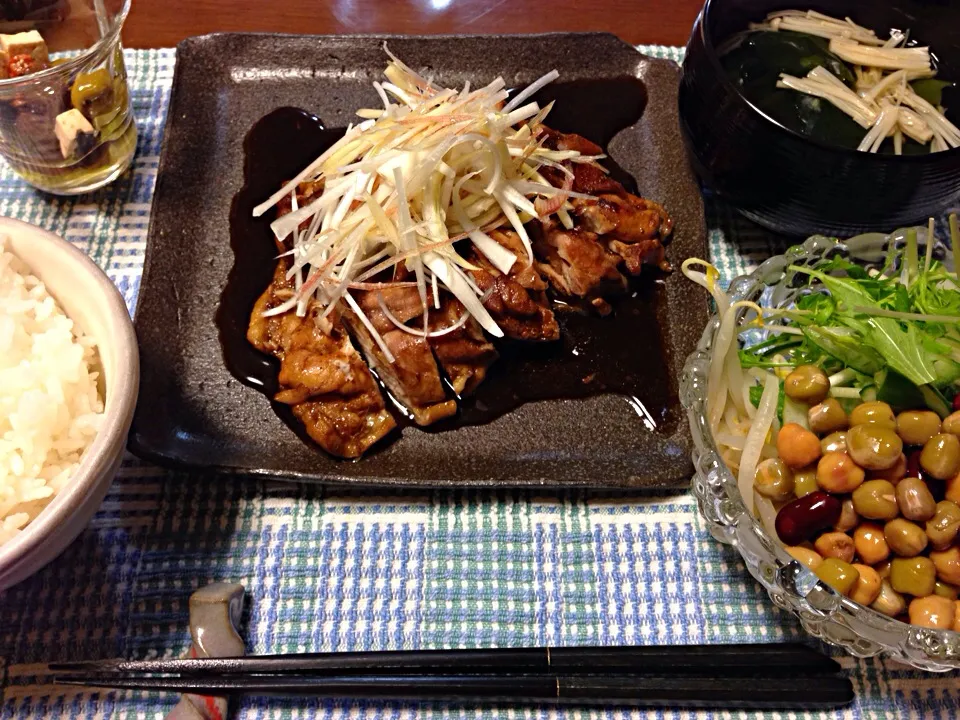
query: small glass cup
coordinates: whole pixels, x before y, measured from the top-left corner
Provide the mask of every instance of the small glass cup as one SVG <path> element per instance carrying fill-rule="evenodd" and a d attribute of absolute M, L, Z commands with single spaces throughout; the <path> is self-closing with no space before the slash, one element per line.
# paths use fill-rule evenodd
<path fill-rule="evenodd" d="M 54 0 L 55 11 L 46 13 L 36 22 L 7 17 L 0 18 L 0 33 L 37 30 L 49 45 L 49 66 L 33 73 L 0 79 L 0 154 L 23 179 L 41 190 L 60 195 L 74 195 L 90 191 L 110 183 L 130 167 L 136 150 L 137 137 L 119 34 L 130 7 L 130 0 Z M 0 74 L 6 77 L 17 62 L 24 62 L 23 55 L 8 56 L 0 42 Z"/>

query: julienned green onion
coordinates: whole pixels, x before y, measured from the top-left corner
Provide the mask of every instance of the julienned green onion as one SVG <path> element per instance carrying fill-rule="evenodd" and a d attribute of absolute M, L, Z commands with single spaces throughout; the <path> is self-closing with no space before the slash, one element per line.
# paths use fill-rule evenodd
<path fill-rule="evenodd" d="M 590 197 L 572 191 L 572 174 L 560 161 L 595 164 L 602 156 L 582 156 L 574 151 L 545 148 L 541 126 L 552 105 L 542 108 L 529 98 L 559 75 L 552 71 L 511 98 L 501 77 L 481 88 L 444 89 L 414 71 L 384 48 L 390 59 L 383 82 L 372 83 L 383 107 L 359 110 L 360 122 L 273 195 L 253 210 L 258 217 L 289 196 L 293 210 L 275 219 L 270 226 L 278 240 L 288 243 L 296 294 L 289 301 L 268 312 L 276 314 L 292 310 L 303 316 L 309 303 L 317 300 L 329 312 L 343 300 L 354 310 L 389 359 L 393 356 L 349 292 L 374 280 L 375 276 L 402 264 L 415 281 L 423 309 L 423 331 L 409 329 L 387 312 L 386 317 L 403 331 L 428 337 L 428 315 L 438 296 L 438 285 L 451 292 L 479 324 L 494 337 L 504 334 L 482 303 L 483 294 L 467 274 L 474 267 L 461 253 L 459 241 L 469 242 L 504 274 L 518 261 L 524 264 L 532 260 L 532 246 L 523 223 L 553 215 L 566 227 L 572 227 L 569 199 Z M 500 226 L 513 228 L 524 245 L 526 257 L 520 258 L 487 235 Z M 303 182 L 323 183 L 323 193 L 298 206 L 296 189 Z M 560 188 L 549 183 L 541 172 L 544 167 L 559 168 L 569 179 Z"/>

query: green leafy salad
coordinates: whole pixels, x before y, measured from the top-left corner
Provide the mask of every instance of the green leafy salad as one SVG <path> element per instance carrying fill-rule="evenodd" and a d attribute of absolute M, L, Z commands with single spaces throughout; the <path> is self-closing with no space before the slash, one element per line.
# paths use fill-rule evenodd
<path fill-rule="evenodd" d="M 768 340 L 739 351 L 741 367 L 790 368 L 804 364 L 818 365 L 830 375 L 834 394 L 842 387 L 851 390 L 839 394 L 850 398 L 883 400 L 895 408 L 927 406 L 945 418 L 960 387 L 960 295 L 956 272 L 950 272 L 928 252 L 921 258 L 918 250 L 916 229 L 909 230 L 900 268 L 893 268 L 895 253 L 890 253 L 883 269 L 872 274 L 857 264 L 841 258 L 830 259 L 813 268 L 791 266 L 788 270 L 805 275 L 820 285 L 813 291 L 799 296 L 794 307 L 765 315 L 787 319 L 784 327 L 792 331 L 775 331 Z M 949 218 L 954 247 L 958 236 L 956 215 Z M 926 243 L 927 250 L 932 251 L 934 243 Z"/>

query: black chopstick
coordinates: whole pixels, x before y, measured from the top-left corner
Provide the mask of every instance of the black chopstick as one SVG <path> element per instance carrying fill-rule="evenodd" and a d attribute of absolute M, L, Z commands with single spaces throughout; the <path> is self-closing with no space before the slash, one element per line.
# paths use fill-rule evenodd
<path fill-rule="evenodd" d="M 399 677 L 356 676 L 340 677 L 294 676 L 236 675 L 202 678 L 118 676 L 111 678 L 105 687 L 134 690 L 186 692 L 202 695 L 317 696 L 330 698 L 427 702 L 483 702 L 490 703 L 691 708 L 813 710 L 833 708 L 849 704 L 854 698 L 851 682 L 844 678 L 831 676 L 801 677 L 708 678 L 691 676 L 675 677 L 609 675 L 526 675 L 506 676 L 482 675 Z M 65 684 L 90 686 L 89 679 L 82 676 L 65 676 L 57 679 Z"/>
<path fill-rule="evenodd" d="M 289 673 L 338 676 L 375 674 L 403 675 L 491 673 L 495 674 L 538 673 L 566 674 L 583 673 L 607 673 L 676 675 L 680 674 L 737 676 L 790 674 L 831 674 L 841 669 L 835 661 L 799 643 L 779 644 L 739 644 L 664 646 L 633 646 L 440 650 L 295 654 L 202 659 L 113 660 L 50 664 L 50 672 L 137 673 L 162 673 L 187 675 L 246 673 Z"/>

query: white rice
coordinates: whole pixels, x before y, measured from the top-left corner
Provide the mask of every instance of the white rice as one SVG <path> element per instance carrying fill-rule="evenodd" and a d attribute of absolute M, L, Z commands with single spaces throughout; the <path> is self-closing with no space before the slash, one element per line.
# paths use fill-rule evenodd
<path fill-rule="evenodd" d="M 29 269 L 6 249 L 6 238 L 0 235 L 0 545 L 13 538 L 70 482 L 84 453 L 92 443 L 103 420 L 103 404 L 97 385 L 98 357 L 93 339 L 84 335 L 63 312 L 38 278 L 29 274 Z"/>

